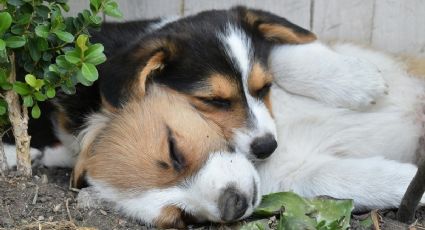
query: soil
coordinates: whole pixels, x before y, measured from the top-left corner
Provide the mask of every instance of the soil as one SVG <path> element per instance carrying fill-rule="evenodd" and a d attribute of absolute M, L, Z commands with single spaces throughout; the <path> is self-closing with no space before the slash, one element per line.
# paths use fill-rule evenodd
<path fill-rule="evenodd" d="M 24 179 L 14 176 L 12 171 L 8 177 L 0 177 L 0 229 L 38 229 L 66 229 L 72 230 L 77 229 L 81 230 L 102 229 L 108 230 L 115 229 L 150 229 L 137 222 L 126 218 L 104 203 L 85 204 L 85 208 L 80 206 L 81 196 L 78 199 L 78 192 L 69 188 L 69 179 L 71 171 L 68 169 L 55 169 L 37 168 L 32 179 Z M 385 210 L 381 211 L 360 215 L 353 215 L 351 223 L 352 229 L 373 229 L 361 227 L 361 220 L 371 216 L 375 219 L 375 225 L 380 225 L 380 229 L 398 230 L 399 229 L 408 229 L 410 225 L 403 224 L 394 220 L 396 211 L 394 210 Z M 410 229 L 425 229 L 425 207 L 420 207 L 416 214 L 417 221 Z M 194 226 L 190 228 L 194 229 L 235 229 L 239 224 L 228 226 L 222 225 Z"/>

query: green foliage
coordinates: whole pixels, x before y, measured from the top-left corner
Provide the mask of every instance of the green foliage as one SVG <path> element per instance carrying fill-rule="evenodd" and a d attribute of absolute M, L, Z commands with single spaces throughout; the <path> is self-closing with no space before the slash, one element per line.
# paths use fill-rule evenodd
<path fill-rule="evenodd" d="M 98 72 L 96 66 L 106 61 L 103 44 L 91 44 L 89 30 L 95 30 L 99 28 L 102 21 L 101 16 L 104 12 L 107 16 L 118 17 L 122 16 L 117 4 L 114 0 L 90 0 L 90 9 L 84 10 L 75 17 L 66 17 L 62 14 L 70 9 L 66 0 L 0 0 L 0 91 L 3 96 L 6 90 L 13 90 L 21 96 L 23 106 L 30 108 L 32 117 L 37 118 L 42 115 L 38 103 L 55 97 L 58 90 L 68 94 L 76 93 L 75 86 L 80 83 L 86 86 L 92 85 L 98 78 Z M 23 70 L 23 75 L 14 83 L 10 82 L 9 75 L 12 68 L 10 59 L 13 53 L 15 57 L 17 68 Z M 0 98 L 0 124 L 2 120 L 7 119 L 7 103 Z"/>
<path fill-rule="evenodd" d="M 302 229 L 335 230 L 343 230 L 348 229 L 352 210 L 354 208 L 352 200 L 337 200 L 326 197 L 319 197 L 311 199 L 305 199 L 292 192 L 282 192 L 264 196 L 260 205 L 255 211 L 254 214 L 261 217 L 269 217 L 275 215 L 279 215 L 279 221 L 277 227 L 279 229 L 292 230 Z M 268 229 L 267 223 L 256 221 L 244 225 L 241 229 L 256 229 L 254 230 Z"/>

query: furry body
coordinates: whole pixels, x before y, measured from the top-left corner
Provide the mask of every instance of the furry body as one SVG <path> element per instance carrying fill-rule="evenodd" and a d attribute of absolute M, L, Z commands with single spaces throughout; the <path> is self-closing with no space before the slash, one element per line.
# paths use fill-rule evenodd
<path fill-rule="evenodd" d="M 338 44 L 325 52 L 335 52 L 340 55 L 340 60 L 360 61 L 378 68 L 387 86 L 387 94 L 382 95 L 372 104 L 359 111 L 330 105 L 322 102 L 318 99 L 312 99 L 307 95 L 291 93 L 281 87 L 283 82 L 287 82 L 286 77 L 294 74 L 287 69 L 294 66 L 283 65 L 282 52 L 287 52 L 286 47 L 276 48 L 270 58 L 277 86 L 272 89 L 272 99 L 278 134 L 278 149 L 270 158 L 256 165 L 261 177 L 263 194 L 274 192 L 291 190 L 303 196 L 310 197 L 321 195 L 327 195 L 339 198 L 353 198 L 357 210 L 381 208 L 392 208 L 398 206 L 405 191 L 416 171 L 417 158 L 416 153 L 420 137 L 424 135 L 424 112 L 425 84 L 423 80 L 409 74 L 404 64 L 384 54 L 348 44 Z M 339 84 L 333 81 L 314 80 L 322 67 L 297 63 L 298 67 L 292 70 L 311 72 L 311 82 L 321 83 L 325 86 L 311 89 L 321 91 L 316 95 L 324 95 L 338 93 L 334 84 Z M 370 79 L 365 79 L 371 83 L 381 76 L 369 74 L 369 68 L 365 69 L 360 68 L 353 71 Z M 350 84 L 363 89 L 378 92 L 383 89 L 379 87 L 373 89 L 362 85 L 363 79 L 352 78 Z M 308 85 L 297 85 L 299 89 Z M 351 70 L 347 75 L 354 75 Z M 305 46 L 317 46 L 313 44 Z"/>

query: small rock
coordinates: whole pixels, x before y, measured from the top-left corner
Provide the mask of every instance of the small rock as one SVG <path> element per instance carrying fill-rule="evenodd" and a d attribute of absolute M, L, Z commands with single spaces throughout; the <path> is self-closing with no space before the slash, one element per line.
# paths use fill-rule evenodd
<path fill-rule="evenodd" d="M 126 222 L 125 220 L 121 219 L 119 219 L 118 222 L 119 225 L 124 226 L 125 226 Z"/>
<path fill-rule="evenodd" d="M 40 203 L 43 203 L 47 201 L 47 198 L 43 196 L 44 197 L 40 197 L 39 200 Z"/>
<path fill-rule="evenodd" d="M 98 193 L 92 187 L 88 187 L 80 190 L 76 199 L 78 208 L 96 208 L 100 207 L 101 203 L 101 199 L 98 197 Z"/>
<path fill-rule="evenodd" d="M 45 219 L 44 216 L 39 216 L 38 219 L 38 221 L 43 221 Z"/>
<path fill-rule="evenodd" d="M 42 174 L 41 177 L 41 183 L 43 184 L 47 184 L 48 182 L 48 178 L 46 174 Z"/>
<path fill-rule="evenodd" d="M 54 212 L 56 213 L 57 212 L 60 210 L 62 204 L 61 203 L 59 204 L 54 206 L 53 211 Z"/>
<path fill-rule="evenodd" d="M 54 216 L 50 216 L 48 219 L 49 222 L 53 222 L 54 218 Z"/>
<path fill-rule="evenodd" d="M 40 178 L 38 175 L 35 175 L 34 178 L 37 182 Z"/>
<path fill-rule="evenodd" d="M 101 209 L 99 209 L 99 210 L 101 214 L 106 216 L 107 214 L 107 212 Z"/>

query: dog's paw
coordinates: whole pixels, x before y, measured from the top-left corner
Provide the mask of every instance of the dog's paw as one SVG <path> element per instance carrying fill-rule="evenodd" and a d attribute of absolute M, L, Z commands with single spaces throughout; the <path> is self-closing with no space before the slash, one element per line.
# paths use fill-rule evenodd
<path fill-rule="evenodd" d="M 336 90 L 342 90 L 336 94 L 341 96 L 337 102 L 337 106 L 357 110 L 361 110 L 377 103 L 377 100 L 388 93 L 388 86 L 384 80 L 382 72 L 374 64 L 367 61 L 352 57 L 343 57 L 340 64 L 335 67 L 339 68 L 335 72 L 333 78 L 337 77 L 337 81 L 340 84 Z"/>
<path fill-rule="evenodd" d="M 15 167 L 16 167 L 17 163 L 16 146 L 14 145 L 4 144 L 4 150 L 7 162 L 8 167 L 11 169 Z M 43 154 L 42 153 L 40 150 L 34 148 L 30 148 L 30 153 L 33 167 L 34 165 L 38 165 L 41 159 Z"/>

